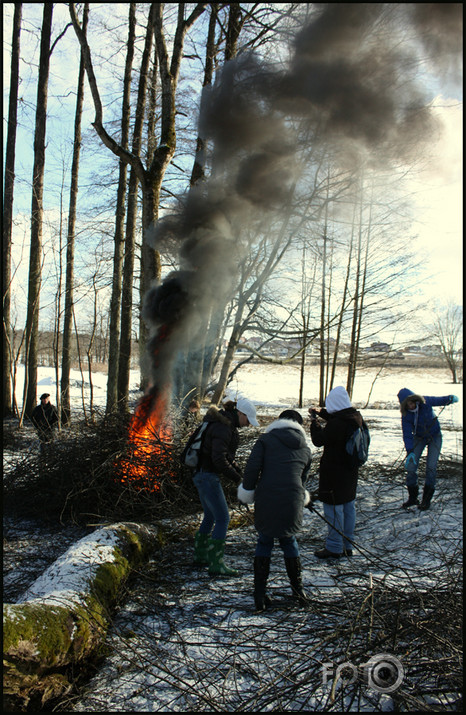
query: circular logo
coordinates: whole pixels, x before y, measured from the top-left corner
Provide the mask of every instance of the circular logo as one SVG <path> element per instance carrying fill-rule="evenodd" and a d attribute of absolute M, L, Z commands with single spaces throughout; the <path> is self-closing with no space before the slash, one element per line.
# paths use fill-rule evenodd
<path fill-rule="evenodd" d="M 394 656 L 387 654 L 380 654 L 372 657 L 367 662 L 364 667 L 368 687 L 380 693 L 388 693 L 396 691 L 402 683 L 404 676 L 404 670 L 400 661 Z"/>

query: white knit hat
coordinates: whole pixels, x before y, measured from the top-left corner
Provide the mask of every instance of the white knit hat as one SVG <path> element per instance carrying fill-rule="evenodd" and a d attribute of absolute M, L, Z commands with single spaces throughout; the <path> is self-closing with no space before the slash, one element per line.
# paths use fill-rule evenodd
<path fill-rule="evenodd" d="M 331 390 L 327 396 L 325 402 L 325 406 L 328 413 L 333 413 L 347 408 L 352 407 L 351 401 L 345 388 L 341 386 L 338 386 Z"/>
<path fill-rule="evenodd" d="M 250 424 L 256 427 L 259 426 L 259 423 L 256 416 L 256 411 L 255 407 L 252 402 L 248 399 L 243 397 L 239 397 L 237 401 L 236 406 L 237 410 L 241 412 L 246 415 Z"/>

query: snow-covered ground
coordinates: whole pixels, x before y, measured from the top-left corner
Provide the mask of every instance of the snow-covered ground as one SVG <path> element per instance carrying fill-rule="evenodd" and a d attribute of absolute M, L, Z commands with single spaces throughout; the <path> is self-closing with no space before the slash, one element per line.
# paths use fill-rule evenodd
<path fill-rule="evenodd" d="M 401 435 L 400 415 L 397 394 L 401 388 L 406 387 L 419 394 L 441 396 L 453 394 L 459 396 L 459 402 L 444 408 L 435 408 L 439 415 L 443 433 L 443 454 L 455 457 L 462 455 L 463 401 L 463 384 L 452 385 L 449 371 L 436 369 L 411 370 L 402 368 L 394 368 L 378 377 L 376 368 L 358 370 L 352 399 L 354 406 L 361 410 L 370 427 L 376 430 L 371 439 L 371 459 L 391 463 L 405 455 Z M 233 399 L 240 395 L 248 397 L 256 404 L 259 414 L 277 415 L 287 407 L 298 408 L 299 368 L 295 366 L 245 365 L 228 389 L 228 395 Z M 303 393 L 305 407 L 300 412 L 305 418 L 309 405 L 318 406 L 319 384 L 318 368 L 307 368 Z M 334 385 L 346 385 L 346 371 L 338 369 Z"/>
<path fill-rule="evenodd" d="M 378 376 L 375 367 L 358 370 L 353 396 L 353 404 L 362 411 L 370 426 L 378 429 L 371 442 L 371 458 L 390 462 L 401 457 L 404 453 L 401 439 L 400 416 L 397 394 L 401 388 L 406 387 L 419 394 L 440 396 L 454 394 L 459 397 L 459 402 L 443 409 L 437 408 L 443 432 L 443 454 L 453 457 L 462 456 L 463 400 L 463 384 L 452 385 L 449 370 L 430 368 L 415 371 L 404 368 L 392 368 Z M 226 397 L 236 399 L 240 394 L 254 401 L 259 415 L 278 416 L 279 412 L 288 407 L 297 408 L 299 385 L 299 367 L 290 365 L 286 366 L 266 364 L 248 364 L 241 368 L 233 382 L 229 385 Z M 73 370 L 71 374 L 71 408 L 81 414 L 83 397 L 89 411 L 90 389 L 88 375 L 84 373 L 84 382 L 79 371 Z M 300 412 L 306 418 L 309 405 L 318 406 L 319 384 L 318 368 L 309 367 L 306 372 L 304 386 L 304 407 Z M 39 367 L 38 372 L 38 396 L 45 391 L 50 393 L 52 402 L 56 402 L 56 383 L 53 368 Z M 105 409 L 107 374 L 98 371 L 92 375 L 94 406 L 99 409 Z M 135 403 L 142 393 L 138 391 L 139 371 L 131 371 L 130 382 L 130 399 Z M 334 385 L 346 385 L 346 373 L 341 367 L 337 372 Z M 20 369 L 17 380 L 17 396 L 19 406 L 21 402 L 23 373 Z"/>
<path fill-rule="evenodd" d="M 252 563 L 256 538 L 251 515 L 242 506 L 233 510 L 232 525 L 241 518 L 241 527 L 229 530 L 226 559 L 240 570 L 240 578 L 211 579 L 205 570 L 192 567 L 193 535 L 201 516 L 176 525 L 161 523 L 162 529 L 177 533 L 139 575 L 118 614 L 108 641 L 110 652 L 79 698 L 72 700 L 66 708 L 81 712 L 207 712 L 328 711 L 455 710 L 458 694 L 455 688 L 432 682 L 432 674 L 424 685 L 419 669 L 428 637 L 426 629 L 408 637 L 400 626 L 400 639 L 384 640 L 384 633 L 407 608 L 420 623 L 429 613 L 431 594 L 438 593 L 440 603 L 456 578 L 462 544 L 462 480 L 459 468 L 450 468 L 450 460 L 462 462 L 462 385 L 451 385 L 447 371 L 427 370 L 415 373 L 398 369 L 378 378 L 372 387 L 375 372 L 358 375 L 353 403 L 359 408 L 370 402 L 363 412 L 371 430 L 370 462 L 360 470 L 354 557 L 329 563 L 317 560 L 313 551 L 324 543 L 326 528 L 320 503 L 311 511 L 305 508 L 300 543 L 304 585 L 313 601 L 307 610 L 293 608 L 280 548 L 275 546 L 268 588 L 275 607 L 261 615 L 254 612 Z M 406 495 L 402 465 L 404 454 L 396 393 L 402 386 L 427 395 L 457 394 L 460 403 L 437 409 L 444 439 L 436 492 L 429 512 L 399 508 Z M 230 397 L 245 395 L 256 403 L 259 416 L 275 416 L 286 407 L 297 407 L 298 373 L 296 368 L 254 365 L 243 368 L 229 391 Z M 372 658 L 398 670 L 397 689 L 384 694 L 370 678 L 362 689 L 334 678 L 341 666 L 363 668 Z M 318 373 L 308 370 L 303 416 L 318 394 Z M 94 375 L 95 402 L 105 405 L 105 375 Z M 44 369 L 39 369 L 39 393 L 46 390 L 54 396 L 53 377 Z M 313 475 L 316 480 L 320 452 L 310 444 L 313 454 Z M 74 399 L 80 400 L 80 376 L 74 376 Z M 345 384 L 344 375 L 339 375 L 335 384 Z M 445 651 L 439 640 L 438 657 Z M 419 662 L 412 659 L 419 647 Z M 401 612 L 389 610 L 398 603 Z M 432 649 L 425 652 L 430 663 Z"/>

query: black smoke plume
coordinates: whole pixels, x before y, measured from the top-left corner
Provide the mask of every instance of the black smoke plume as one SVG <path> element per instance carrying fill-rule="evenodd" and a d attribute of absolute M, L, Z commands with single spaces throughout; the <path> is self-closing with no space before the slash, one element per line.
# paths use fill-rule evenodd
<path fill-rule="evenodd" d="M 151 236 L 153 246 L 162 251 L 168 237 L 179 245 L 180 270 L 173 272 L 147 293 L 143 314 L 153 333 L 147 348 L 152 360 L 152 389 L 170 382 L 177 353 L 194 345 L 199 337 L 205 337 L 205 316 L 214 305 L 223 306 L 232 293 L 243 252 L 242 230 L 252 220 L 282 211 L 290 187 L 296 179 L 300 160 L 295 126 L 306 127 L 314 143 L 331 149 L 334 160 L 363 162 L 367 166 L 387 165 L 391 161 L 410 161 L 437 129 L 426 88 L 416 75 L 421 53 L 440 72 L 458 68 L 462 49 L 462 8 L 460 4 L 317 3 L 311 21 L 296 35 L 289 65 L 278 69 L 247 52 L 225 64 L 212 87 L 204 88 L 198 132 L 213 148 L 211 178 L 191 189 L 180 202 L 180 211 L 159 221 Z"/>

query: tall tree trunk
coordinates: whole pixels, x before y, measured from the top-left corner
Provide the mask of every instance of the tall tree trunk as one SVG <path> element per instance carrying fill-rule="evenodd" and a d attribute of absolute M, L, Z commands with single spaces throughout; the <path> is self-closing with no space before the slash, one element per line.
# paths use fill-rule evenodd
<path fill-rule="evenodd" d="M 125 412 L 128 404 L 129 380 L 131 364 L 132 340 L 132 319 L 135 252 L 135 239 L 137 212 L 138 180 L 135 170 L 131 167 L 129 181 L 127 206 L 126 227 L 121 304 L 121 317 L 118 374 L 118 409 Z"/>
<path fill-rule="evenodd" d="M 139 176 L 132 165 L 129 180 L 126 225 L 121 312 L 120 345 L 118 367 L 118 380 L 117 389 L 119 410 L 126 411 L 128 403 L 129 382 L 131 363 L 133 290 L 136 241 L 136 234 Z M 136 156 L 140 155 L 141 149 L 148 84 L 151 52 L 153 44 L 153 27 L 155 7 L 152 3 L 147 23 L 145 43 L 141 64 L 137 103 L 132 145 L 132 153 Z M 154 101 L 153 93 L 155 89 L 152 85 L 150 89 L 152 101 Z M 154 151 L 153 145 L 148 154 Z M 155 80 L 154 72 L 151 79 Z"/>
<path fill-rule="evenodd" d="M 125 239 L 124 230 L 125 206 L 127 175 L 127 163 L 120 159 L 115 228 L 112 291 L 110 308 L 109 350 L 106 411 L 110 412 L 116 409 L 118 401 L 118 387 L 119 365 L 121 318 L 122 281 Z M 131 83 L 132 66 L 133 62 L 136 19 L 136 3 L 130 3 L 129 14 L 129 25 L 124 83 L 121 128 L 121 144 L 124 149 L 128 147 L 130 117 Z"/>
<path fill-rule="evenodd" d="M 187 350 L 179 353 L 176 363 L 173 390 L 174 395 L 181 408 L 192 399 L 202 400 L 204 388 L 210 375 L 209 369 L 212 358 L 213 349 L 209 341 L 213 334 L 213 317 L 214 305 L 205 313 L 205 329 L 202 333 L 199 344 L 196 348 Z M 213 77 L 214 61 L 217 50 L 216 37 L 219 3 L 211 3 L 210 8 L 210 17 L 206 42 L 205 63 L 203 87 L 211 86 Z M 207 141 L 198 135 L 196 143 L 196 152 L 190 179 L 190 186 L 193 187 L 205 178 Z M 222 316 L 217 315 L 217 320 Z"/>
<path fill-rule="evenodd" d="M 201 344 L 179 356 L 177 365 L 178 369 L 178 382 L 176 392 L 180 405 L 194 398 L 202 400 L 205 388 L 211 373 L 212 359 L 215 349 L 214 344 L 208 341 L 219 337 L 225 306 L 216 304 L 211 306 L 205 317 L 205 329 Z M 218 18 L 219 4 L 210 4 L 210 18 L 206 45 L 205 66 L 203 87 L 211 85 L 213 77 L 215 56 L 217 51 L 217 45 L 215 37 Z M 242 25 L 242 11 L 239 3 L 230 3 L 228 14 L 228 22 L 225 37 L 225 61 L 233 59 L 237 53 L 237 44 Z M 196 154 L 189 185 L 193 186 L 205 177 L 206 156 L 207 144 L 203 138 L 197 137 Z M 213 401 L 217 404 L 225 388 L 228 375 L 228 369 L 226 374 L 222 373 Z M 231 354 L 233 359 L 236 346 Z M 227 360 L 227 364 L 231 365 L 231 360 Z"/>
<path fill-rule="evenodd" d="M 310 337 L 312 295 L 314 288 L 317 264 L 316 260 L 313 265 L 312 279 L 309 286 L 307 279 L 306 245 L 303 243 L 302 264 L 302 270 L 301 283 L 302 281 L 301 295 L 302 307 L 300 316 L 302 329 L 300 339 L 301 348 L 300 365 L 299 388 L 298 407 L 302 408 L 304 400 L 304 381 L 306 366 L 307 349 Z"/>
<path fill-rule="evenodd" d="M 176 111 L 175 98 L 186 32 L 204 11 L 208 3 L 197 3 L 188 18 L 184 21 L 185 3 L 178 3 L 178 19 L 174 36 L 172 54 L 170 59 L 165 39 L 163 17 L 163 3 L 151 3 L 150 16 L 153 20 L 153 27 L 157 52 L 161 85 L 161 126 L 160 139 L 154 152 L 150 167 L 145 169 L 139 155 L 128 151 L 120 145 L 108 134 L 103 125 L 103 109 L 95 76 L 89 47 L 78 20 L 74 3 L 69 3 L 69 10 L 74 28 L 85 54 L 86 68 L 95 108 L 95 118 L 93 126 L 104 144 L 117 156 L 131 164 L 141 185 L 143 202 L 143 229 L 141 259 L 140 294 L 140 308 L 142 308 L 145 293 L 153 281 L 161 278 L 161 266 L 160 255 L 150 245 L 149 241 L 152 228 L 158 218 L 160 191 L 166 170 L 171 161 L 176 149 Z M 146 325 L 141 318 L 139 340 L 141 353 L 145 354 L 147 335 Z M 148 370 L 142 365 L 142 387 L 148 384 Z"/>
<path fill-rule="evenodd" d="M 12 36 L 12 46 L 10 76 L 10 87 L 8 125 L 5 164 L 2 252 L 3 264 L 2 272 L 3 288 L 3 415 L 6 416 L 12 412 L 12 390 L 11 377 L 12 353 L 10 314 L 11 266 L 11 256 L 15 165 L 15 154 L 17 119 L 18 89 L 19 79 L 20 35 L 21 27 L 22 3 L 15 3 Z"/>
<path fill-rule="evenodd" d="M 359 222 L 357 254 L 356 259 L 356 278 L 353 302 L 353 315 L 351 331 L 350 346 L 350 351 L 348 363 L 347 380 L 346 389 L 351 399 L 354 382 L 356 367 L 357 355 L 358 350 L 357 345 L 359 310 L 361 296 L 360 292 L 361 278 L 362 239 L 362 191 L 361 198 Z"/>
<path fill-rule="evenodd" d="M 31 225 L 31 236 L 28 287 L 27 316 L 26 323 L 26 342 L 27 358 L 25 366 L 25 398 L 23 402 L 25 414 L 30 415 L 36 404 L 37 398 L 37 363 L 39 314 L 41 271 L 43 205 L 43 193 L 45 158 L 45 146 L 47 107 L 47 99 L 50 53 L 50 45 L 53 7 L 53 3 L 44 3 L 39 67 L 34 145 L 34 161 L 32 183 Z"/>
<path fill-rule="evenodd" d="M 210 3 L 210 19 L 206 44 L 205 65 L 203 87 L 210 86 L 212 82 L 214 66 L 214 60 L 216 52 L 215 34 L 218 17 L 218 13 L 219 3 Z M 196 145 L 196 153 L 191 175 L 190 185 L 193 186 L 205 177 L 206 148 L 206 141 L 198 135 Z"/>
<path fill-rule="evenodd" d="M 327 225 L 325 224 L 323 239 L 322 275 L 321 300 L 320 342 L 320 361 L 319 384 L 319 404 L 323 406 L 325 398 L 325 327 L 326 305 L 326 281 L 327 259 Z"/>
<path fill-rule="evenodd" d="M 350 390 L 352 391 L 347 393 L 352 396 L 358 364 L 361 335 L 365 305 L 367 276 L 368 272 L 368 261 L 372 219 L 372 201 L 371 199 L 370 208 L 370 212 L 367 230 L 364 263 L 360 279 L 361 285 L 359 293 L 359 297 L 357 317 L 357 324 L 353 354 L 351 380 Z"/>
<path fill-rule="evenodd" d="M 354 218 L 353 220 L 353 227 L 350 239 L 350 243 L 348 255 L 347 265 L 341 305 L 338 320 L 337 331 L 333 356 L 329 386 L 329 391 L 333 389 L 338 361 L 343 323 L 346 310 L 346 306 L 348 295 L 348 290 L 351 267 L 351 262 L 353 249 L 354 231 Z"/>
<path fill-rule="evenodd" d="M 68 225 L 67 239 L 65 301 L 63 331 L 62 363 L 60 388 L 61 392 L 61 425 L 67 425 L 71 422 L 70 388 L 71 357 L 73 328 L 74 276 L 75 235 L 79 168 L 81 141 L 81 125 L 84 95 L 84 87 L 85 71 L 83 53 L 81 52 L 78 80 L 74 130 L 73 157 L 72 161 Z M 89 9 L 89 4 L 85 3 L 83 17 L 83 31 L 86 35 Z"/>
<path fill-rule="evenodd" d="M 226 35 L 225 54 L 225 61 L 228 61 L 236 57 L 237 51 L 237 44 L 240 32 L 243 24 L 242 19 L 241 3 L 229 3 L 229 15 Z"/>
<path fill-rule="evenodd" d="M 60 380 L 59 370 L 62 345 L 62 338 L 60 331 L 62 313 L 63 277 L 64 270 L 63 259 L 64 210 L 63 210 L 65 182 L 65 165 L 62 172 L 62 180 L 60 190 L 60 203 L 59 226 L 58 239 L 59 239 L 57 267 L 58 267 L 56 295 L 54 305 L 54 309 L 52 358 L 55 374 L 56 395 L 53 401 L 57 409 L 58 415 L 58 428 L 61 429 L 62 424 L 61 391 L 59 390 Z"/>
<path fill-rule="evenodd" d="M 149 240 L 152 228 L 157 221 L 162 183 L 167 169 L 174 155 L 176 148 L 176 93 L 186 32 L 205 10 L 206 3 L 197 3 L 187 20 L 184 21 L 185 3 L 178 3 L 178 18 L 174 38 L 171 58 L 169 58 L 163 23 L 163 3 L 154 3 L 155 8 L 154 19 L 154 35 L 158 59 L 161 88 L 161 128 L 159 144 L 155 150 L 152 162 L 144 177 L 143 198 L 143 231 L 141 256 L 139 341 L 141 360 L 141 385 L 144 390 L 149 385 L 149 360 L 145 359 L 148 334 L 147 327 L 142 317 L 145 294 L 154 281 L 159 281 L 161 277 L 161 255 L 149 245 Z"/>

